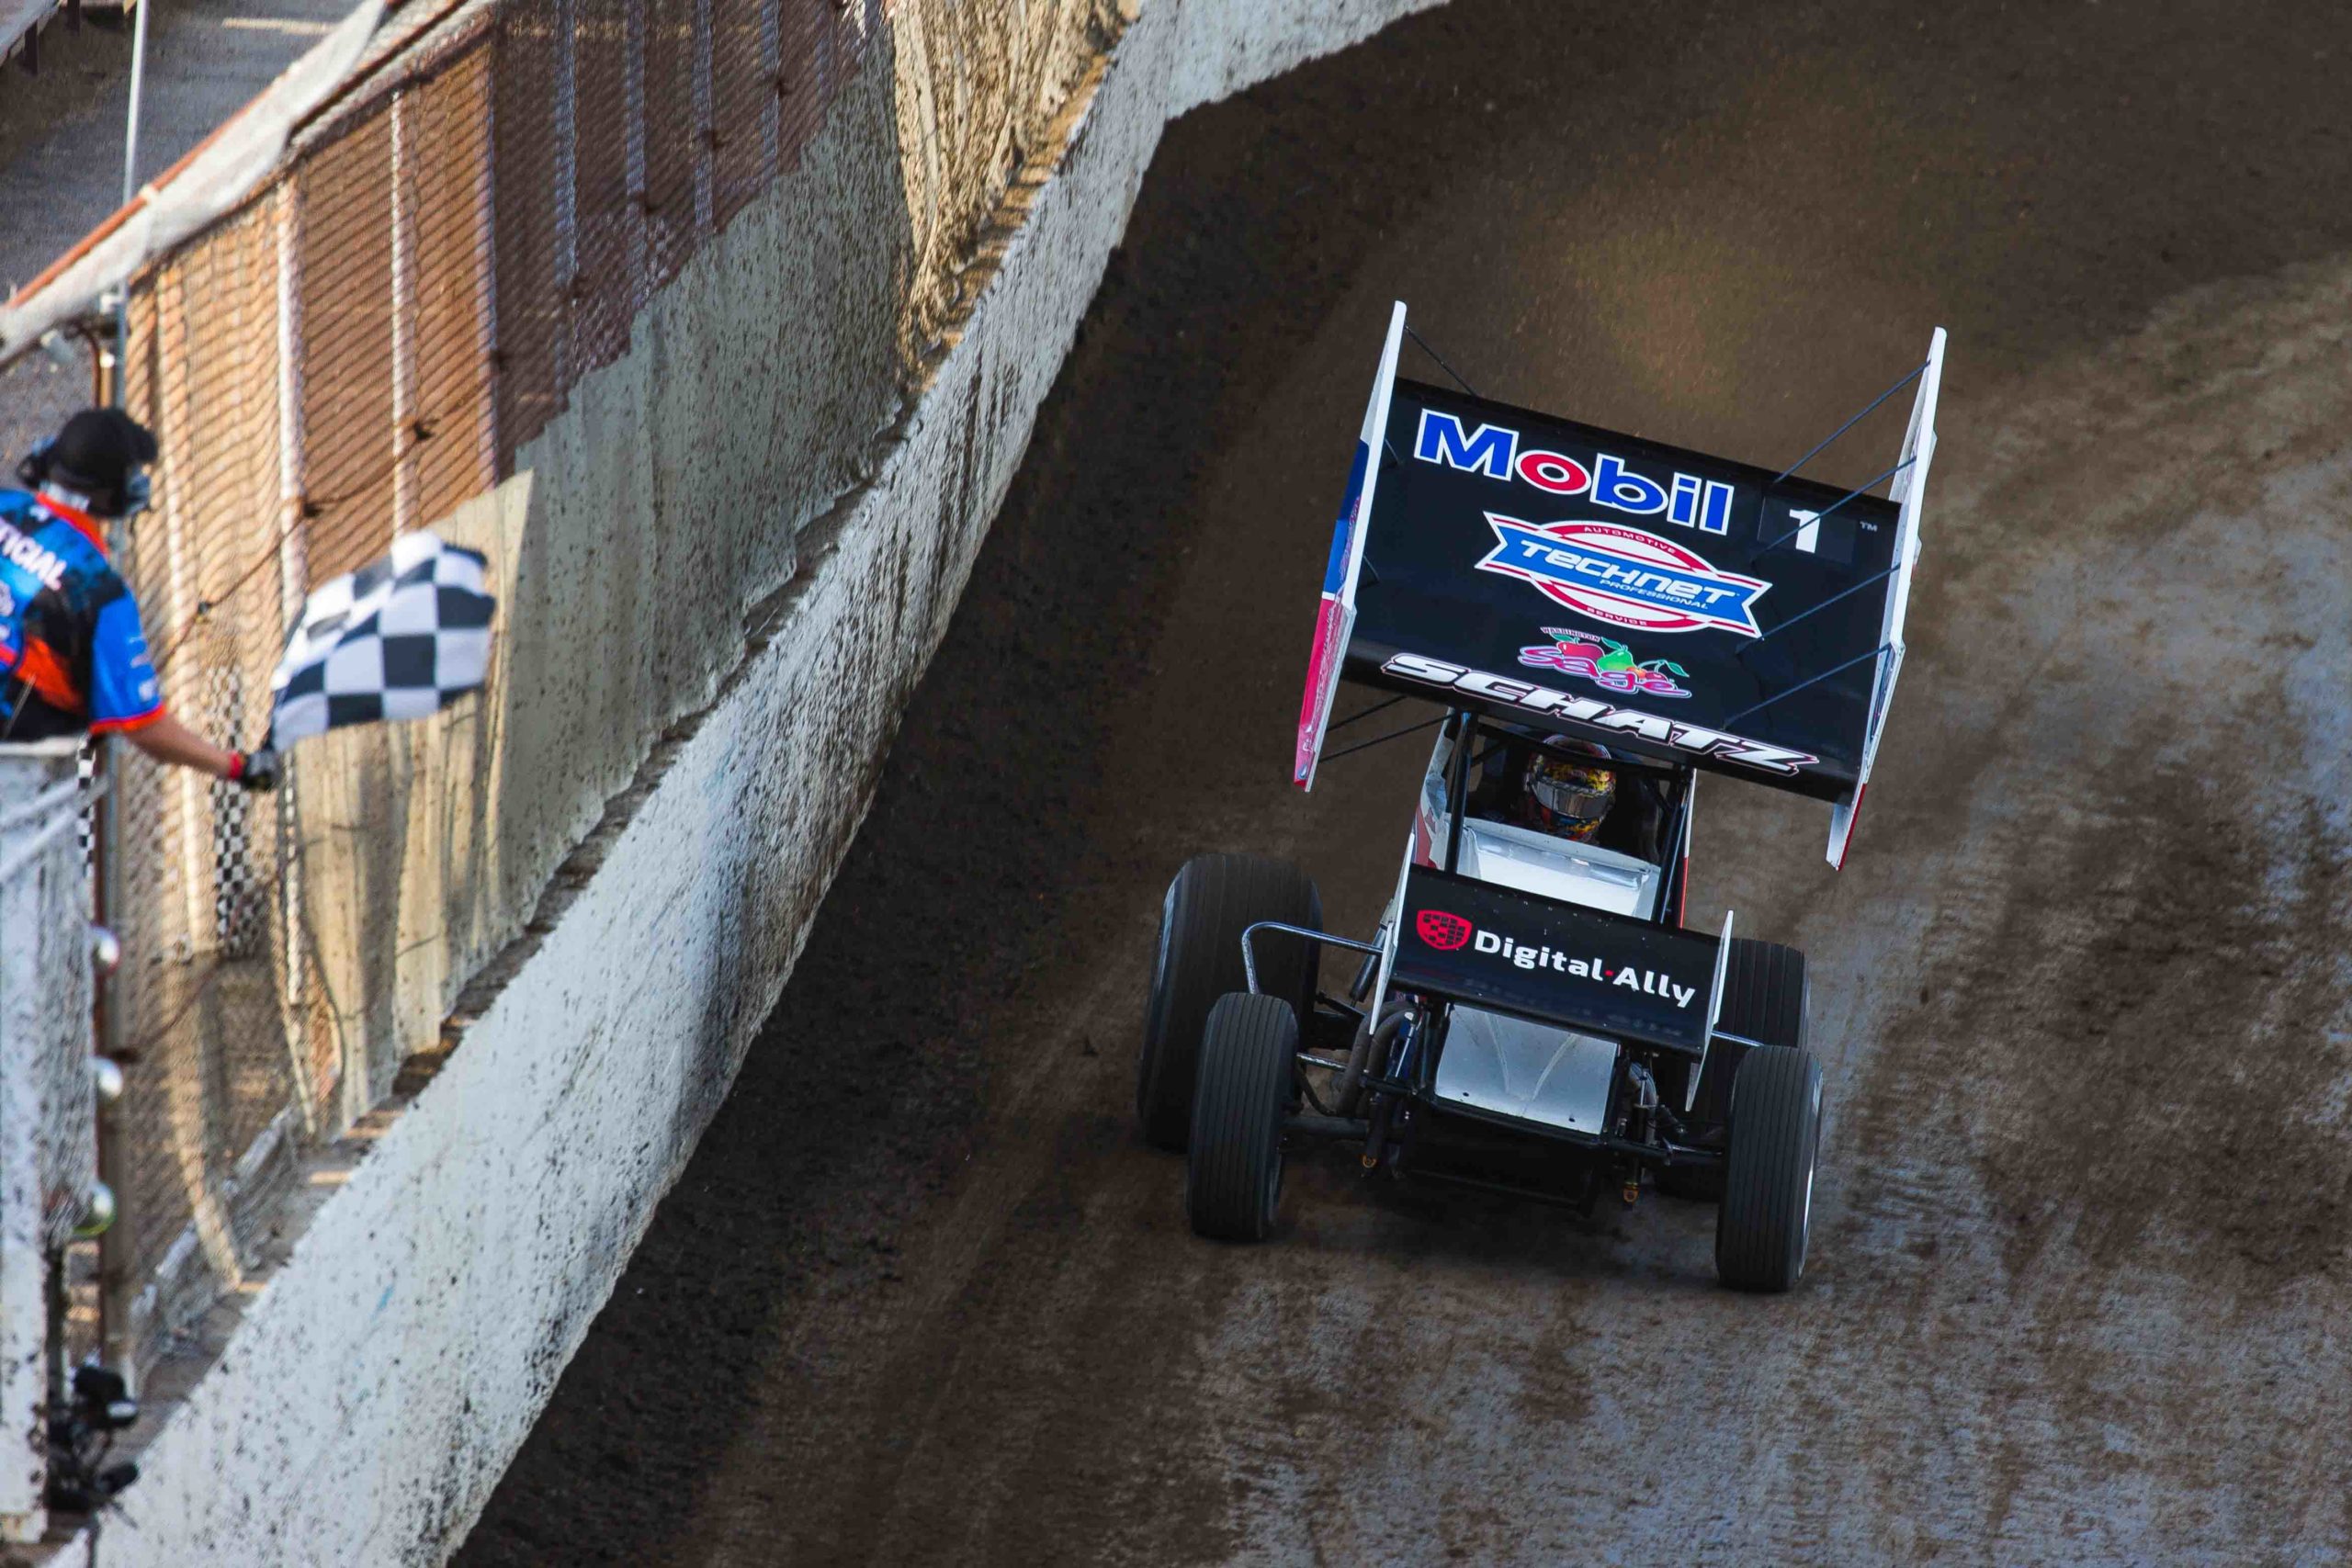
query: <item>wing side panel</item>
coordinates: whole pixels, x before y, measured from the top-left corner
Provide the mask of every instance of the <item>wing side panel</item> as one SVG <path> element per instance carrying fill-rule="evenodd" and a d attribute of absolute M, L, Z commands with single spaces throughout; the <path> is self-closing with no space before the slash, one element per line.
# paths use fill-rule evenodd
<path fill-rule="evenodd" d="M 1886 600 L 1881 642 L 1887 650 L 1873 684 L 1869 721 L 1851 799 L 1833 805 L 1826 859 L 1834 868 L 1841 869 L 1867 787 L 1905 652 L 1904 629 L 1913 573 L 1920 552 L 1920 526 L 1926 482 L 1937 443 L 1935 423 L 1947 334 L 1939 326 L 1932 334 L 1928 367 L 1922 377 L 1900 457 L 1909 462 L 1896 477 L 1894 497 L 1899 505 L 1894 583 Z"/>
<path fill-rule="evenodd" d="M 1367 521 L 1378 477 L 1377 447 L 1385 437 L 1406 320 L 1406 306 L 1400 300 L 1395 304 L 1373 392 L 1352 463 L 1347 491 L 1335 527 L 1321 594 L 1295 746 L 1294 782 L 1301 790 L 1310 790 L 1354 624 L 1356 585 L 1361 573 Z"/>

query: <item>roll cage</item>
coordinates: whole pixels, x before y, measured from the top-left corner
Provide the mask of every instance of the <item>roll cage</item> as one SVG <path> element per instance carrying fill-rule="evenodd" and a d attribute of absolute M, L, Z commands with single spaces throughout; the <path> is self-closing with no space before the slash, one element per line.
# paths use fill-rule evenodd
<path fill-rule="evenodd" d="M 1659 877 L 1646 910 L 1628 915 L 1562 901 L 1462 874 L 1474 773 L 1505 746 L 1589 763 L 1589 745 L 1459 708 L 1445 716 L 1438 750 L 1445 759 L 1442 831 L 1417 817 L 1386 917 L 1370 942 L 1278 920 L 1254 923 L 1241 936 L 1247 987 L 1259 992 L 1258 941 L 1268 931 L 1363 954 L 1364 960 L 1346 995 L 1317 992 L 1315 1020 L 1303 1020 L 1297 1065 L 1345 1076 L 1352 1066 L 1341 1044 L 1387 1019 L 1402 1018 L 1362 1072 L 1363 1116 L 1339 1116 L 1302 1075 L 1302 1108 L 1287 1123 L 1295 1134 L 1363 1140 L 1367 1166 L 1391 1156 L 1399 1132 L 1418 1121 L 1420 1144 L 1438 1122 L 1467 1122 L 1492 1138 L 1528 1136 L 1662 1168 L 1719 1168 L 1723 1153 L 1687 1140 L 1685 1122 L 1716 1032 L 1731 921 L 1716 938 L 1683 931 L 1695 770 L 1608 751 L 1602 766 L 1659 785 L 1665 816 L 1657 835 Z M 1590 1129 L 1561 1125 L 1444 1099 L 1439 1078 L 1457 1008 L 1522 1021 L 1613 1049 L 1606 1100 Z M 1449 972 L 1412 928 L 1430 891 L 1489 921 L 1522 920 L 1555 936 L 1559 968 L 1577 964 L 1582 986 L 1551 985 L 1552 973 L 1531 964 L 1504 969 L 1509 986 L 1482 980 L 1464 964 Z M 1641 960 L 1672 948 L 1690 1006 L 1704 1009 L 1679 1031 L 1623 1004 L 1629 995 L 1594 976 L 1614 955 L 1639 969 L 1646 984 L 1662 970 Z M 1513 1181 L 1417 1161 L 1416 1174 L 1555 1201 L 1589 1203 L 1595 1168 L 1588 1161 L 1568 1189 L 1543 1179 Z M 1485 945 L 1475 931 L 1455 946 Z M 1554 942 L 1533 947 L 1552 961 Z"/>

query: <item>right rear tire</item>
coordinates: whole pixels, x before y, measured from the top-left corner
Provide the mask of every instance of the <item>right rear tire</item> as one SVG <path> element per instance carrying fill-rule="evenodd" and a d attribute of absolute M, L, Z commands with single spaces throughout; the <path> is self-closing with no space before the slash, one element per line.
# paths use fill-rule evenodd
<path fill-rule="evenodd" d="M 1298 1030 L 1290 1004 L 1276 997 L 1235 993 L 1221 998 L 1209 1013 L 1201 1044 L 1187 1161 L 1186 1207 L 1193 1230 L 1205 1238 L 1238 1242 L 1260 1242 L 1272 1233 L 1280 1199 L 1283 1123 L 1291 1100 Z"/>
<path fill-rule="evenodd" d="M 1719 1280 L 1731 1288 L 1765 1292 L 1787 1292 L 1801 1278 L 1808 1250 L 1811 1206 L 1822 1117 L 1822 1074 L 1808 1052 L 1761 1044 L 1747 1053 L 1733 1085 L 1729 1146 L 1717 1225 L 1716 1259 Z"/>
<path fill-rule="evenodd" d="M 1204 1028 L 1213 1006 L 1226 994 L 1248 991 L 1240 940 L 1248 927 L 1266 919 L 1320 929 L 1320 900 L 1311 877 L 1287 863 L 1245 854 L 1213 853 L 1193 857 L 1175 876 L 1166 896 L 1138 1066 L 1136 1108 L 1146 1141 L 1163 1149 L 1181 1150 L 1186 1146 Z M 1297 1028 L 1314 1015 L 1318 943 L 1270 931 L 1254 942 L 1260 992 L 1295 1009 Z"/>
<path fill-rule="evenodd" d="M 1803 1049 L 1806 1046 L 1809 996 L 1805 955 L 1799 950 L 1771 942 L 1736 937 L 1732 940 L 1726 965 L 1724 1003 L 1716 1026 L 1720 1031 L 1766 1044 Z M 1726 1122 L 1733 1082 L 1747 1048 L 1724 1042 L 1711 1051 L 1690 1115 L 1699 1125 L 1719 1127 Z"/>
<path fill-rule="evenodd" d="M 1763 1043 L 1802 1049 L 1806 1045 L 1809 995 L 1804 953 L 1790 946 L 1736 936 L 1731 942 L 1718 1030 Z M 1711 1048 L 1688 1120 L 1699 1143 L 1712 1147 L 1719 1144 L 1727 1120 L 1733 1083 L 1749 1048 L 1721 1039 Z M 1721 1168 L 1661 1169 L 1657 1185 L 1668 1196 L 1703 1201 L 1720 1201 L 1725 1175 Z"/>

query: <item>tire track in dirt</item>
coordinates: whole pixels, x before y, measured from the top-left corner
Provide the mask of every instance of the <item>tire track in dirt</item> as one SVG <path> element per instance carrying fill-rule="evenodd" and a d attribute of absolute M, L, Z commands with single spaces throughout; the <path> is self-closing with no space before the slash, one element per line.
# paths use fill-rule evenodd
<path fill-rule="evenodd" d="M 2352 987 L 2345 959 L 2352 685 L 2352 142 L 2338 123 L 2352 21 L 2290 7 L 2104 6 L 2037 14 L 1967 0 L 1894 23 L 1861 4 L 1705 6 L 1667 37 L 1635 9 L 1466 0 L 1175 127 L 801 965 L 740 1082 L 464 1554 L 466 1562 L 2327 1562 L 2352 1554 L 2352 1332 L 2343 1292 Z M 1334 924 L 1361 930 L 1386 891 L 1421 747 L 1341 761 L 1306 800 L 1280 782 L 1325 525 L 1389 298 L 1485 392 L 1760 459 L 1798 452 L 1883 383 L 1940 320 L 1955 343 L 1909 666 L 1851 870 L 1823 870 L 1819 811 L 1720 784 L 1702 792 L 1695 921 L 1721 915 L 1808 948 L 1831 1106 L 1815 1271 L 1792 1299 L 1733 1298 L 1710 1281 L 1711 1210 L 1665 1201 L 1590 1218 L 1363 1183 L 1344 1158 L 1296 1167 L 1272 1247 L 1206 1247 L 1183 1234 L 1175 1164 L 1139 1146 L 1126 1122 L 1148 946 L 1167 875 L 1203 847 L 1294 852 L 1319 876 Z M 1866 478 L 1895 433 L 1871 430 L 1829 477 Z"/>
<path fill-rule="evenodd" d="M 1842 1128 L 1846 1247 L 1921 1265 L 1888 1286 L 1941 1363 L 1892 1373 L 1941 1445 L 1984 1467 L 1985 1487 L 1944 1507 L 1951 1545 L 1993 1541 L 2034 1561 L 2206 1553 L 2296 1560 L 2343 1530 L 2300 1507 L 2283 1519 L 2250 1499 L 2315 1462 L 2277 1434 L 2343 1416 L 2329 1382 L 2282 1384 L 2273 1362 L 2342 1316 L 2324 1302 L 2345 1266 L 2347 984 L 2339 935 L 2352 902 L 2346 865 L 2340 717 L 2293 727 L 2296 684 L 2352 669 L 2341 604 L 2352 573 L 2352 470 L 2340 449 L 2343 268 L 2217 290 L 2181 304 L 2130 344 L 2015 394 L 2012 416 L 1993 430 L 2006 478 L 1948 496 L 1944 515 L 1958 528 L 2053 491 L 2069 549 L 1968 554 L 1946 581 L 1926 664 L 1994 674 L 1977 715 L 1943 693 L 1910 770 L 1956 777 L 1941 815 L 1962 843 L 1912 901 L 1928 907 L 1916 994 L 1885 1010 Z M 2017 738 L 2016 758 L 1966 771 L 1949 753 L 1992 750 L 2005 728 Z M 1822 1371 L 1884 1363 L 1870 1347 L 1827 1346 Z M 1959 626 L 1987 630 L 2013 673 L 1949 635 Z M 2231 450 L 2253 439 L 2267 468 L 2251 468 Z M 2336 606 L 2316 615 L 2304 601 L 2312 581 Z"/>

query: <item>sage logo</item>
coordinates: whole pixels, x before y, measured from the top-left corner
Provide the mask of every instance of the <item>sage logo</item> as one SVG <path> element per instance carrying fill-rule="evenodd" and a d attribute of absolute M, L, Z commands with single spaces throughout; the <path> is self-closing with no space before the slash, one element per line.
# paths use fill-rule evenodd
<path fill-rule="evenodd" d="M 1669 698 L 1688 698 L 1691 693 L 1677 682 L 1690 677 L 1683 666 L 1666 660 L 1637 660 L 1628 646 L 1600 634 L 1588 635 L 1572 629 L 1546 627 L 1544 632 L 1553 642 L 1521 649 L 1519 663 L 1531 668 L 1550 669 L 1591 681 L 1607 691 Z"/>
<path fill-rule="evenodd" d="M 1444 952 L 1459 950 L 1470 942 L 1474 930 L 1470 922 L 1452 913 L 1432 909 L 1419 911 L 1416 921 L 1416 930 L 1421 941 L 1433 949 Z"/>

